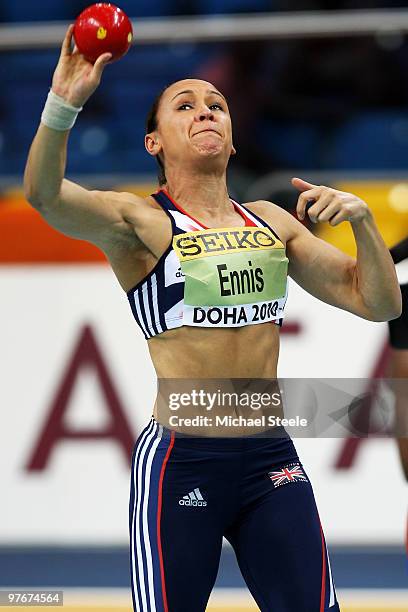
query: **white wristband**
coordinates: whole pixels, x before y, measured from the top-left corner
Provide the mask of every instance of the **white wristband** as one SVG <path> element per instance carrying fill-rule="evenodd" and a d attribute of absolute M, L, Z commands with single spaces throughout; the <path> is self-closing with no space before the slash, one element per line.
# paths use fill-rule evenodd
<path fill-rule="evenodd" d="M 80 111 L 82 111 L 82 107 L 78 108 L 73 106 L 67 102 L 61 97 L 57 95 L 50 89 L 43 111 L 41 118 L 42 123 L 48 127 L 60 131 L 65 131 L 71 129 L 75 123 L 75 122 Z"/>

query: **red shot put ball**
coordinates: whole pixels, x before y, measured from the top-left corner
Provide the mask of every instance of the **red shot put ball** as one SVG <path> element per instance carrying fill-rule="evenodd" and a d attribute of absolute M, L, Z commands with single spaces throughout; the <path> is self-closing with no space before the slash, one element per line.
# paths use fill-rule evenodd
<path fill-rule="evenodd" d="M 116 61 L 126 54 L 130 46 L 133 35 L 133 31 L 131 23 L 129 19 L 122 9 L 110 3 L 97 3 L 86 8 L 77 18 L 75 22 L 73 31 L 74 39 L 79 51 L 89 61 L 94 63 L 101 54 L 109 52 L 113 55 L 111 61 Z"/>

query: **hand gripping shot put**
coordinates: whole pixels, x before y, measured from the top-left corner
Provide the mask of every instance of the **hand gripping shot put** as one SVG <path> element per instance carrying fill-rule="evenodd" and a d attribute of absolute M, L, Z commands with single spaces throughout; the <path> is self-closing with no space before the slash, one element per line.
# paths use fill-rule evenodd
<path fill-rule="evenodd" d="M 50 225 L 67 235 L 89 241 L 104 252 L 130 304 L 135 322 L 147 341 L 153 365 L 160 380 L 276 380 L 277 374 L 280 327 L 284 318 L 289 275 L 310 294 L 327 303 L 371 321 L 386 321 L 400 316 L 401 298 L 393 261 L 379 233 L 368 205 L 355 195 L 293 177 L 292 185 L 298 192 L 297 219 L 275 203 L 263 201 L 240 204 L 229 197 L 226 174 L 230 156 L 235 155 L 228 101 L 213 83 L 190 78 L 170 84 L 153 103 L 146 122 L 145 148 L 158 162 L 158 191 L 145 199 L 126 192 L 88 190 L 64 178 L 69 134 L 79 113 L 100 83 L 105 66 L 112 60 L 112 50 L 103 49 L 98 58 L 84 57 L 76 46 L 72 51 L 73 26 L 66 34 L 42 118 L 30 150 L 25 173 L 25 196 Z M 246 431 L 234 436 L 212 436 L 202 428 L 189 434 L 170 427 L 156 403 L 150 419 L 134 445 L 129 513 L 131 578 L 134 611 L 151 612 L 204 612 L 215 582 L 224 537 L 231 543 L 247 587 L 262 612 L 334 612 L 339 610 L 328 552 L 310 480 L 285 429 L 277 425 L 275 437 L 265 437 Z M 314 223 L 350 223 L 357 246 L 356 260 L 314 236 L 301 222 L 307 214 Z"/>

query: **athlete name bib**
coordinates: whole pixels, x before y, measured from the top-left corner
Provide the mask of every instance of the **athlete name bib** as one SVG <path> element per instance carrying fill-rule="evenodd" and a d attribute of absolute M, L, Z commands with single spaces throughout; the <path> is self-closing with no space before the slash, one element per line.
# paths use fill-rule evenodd
<path fill-rule="evenodd" d="M 268 227 L 240 227 L 235 228 L 208 229 L 174 236 L 173 248 L 179 258 L 181 271 L 185 279 L 183 321 L 185 325 L 212 327 L 233 327 L 281 319 L 286 299 L 288 260 L 285 253 L 285 248 Z"/>

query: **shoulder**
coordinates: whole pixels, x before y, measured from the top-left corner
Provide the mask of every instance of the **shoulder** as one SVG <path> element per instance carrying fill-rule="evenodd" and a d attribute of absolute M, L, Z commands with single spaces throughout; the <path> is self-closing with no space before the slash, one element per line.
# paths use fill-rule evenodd
<path fill-rule="evenodd" d="M 130 192 L 102 192 L 102 196 L 106 203 L 116 209 L 119 217 L 128 227 L 134 233 L 135 229 L 149 225 L 161 220 L 165 220 L 167 216 L 160 205 L 152 196 L 142 197 Z"/>
<path fill-rule="evenodd" d="M 165 234 L 169 223 L 167 216 L 161 207 L 152 196 L 142 197 L 131 192 L 121 191 L 104 191 L 93 193 L 106 208 L 114 211 L 114 222 L 107 236 L 99 237 L 100 247 L 111 256 L 118 253 L 122 257 L 122 251 L 126 253 L 130 250 L 149 250 L 148 245 L 150 236 L 154 234 L 156 229 L 162 230 Z"/>
<path fill-rule="evenodd" d="M 153 196 L 143 197 L 131 192 L 121 191 L 106 191 L 102 192 L 97 192 L 107 203 L 112 205 L 119 209 L 122 212 L 134 213 L 137 214 L 140 212 L 147 212 L 155 210 L 162 210 L 161 206 L 156 201 Z"/>
<path fill-rule="evenodd" d="M 269 224 L 276 232 L 281 239 L 286 243 L 296 236 L 300 232 L 306 229 L 293 215 L 278 205 L 269 201 L 261 200 L 247 203 L 243 205 Z"/>

